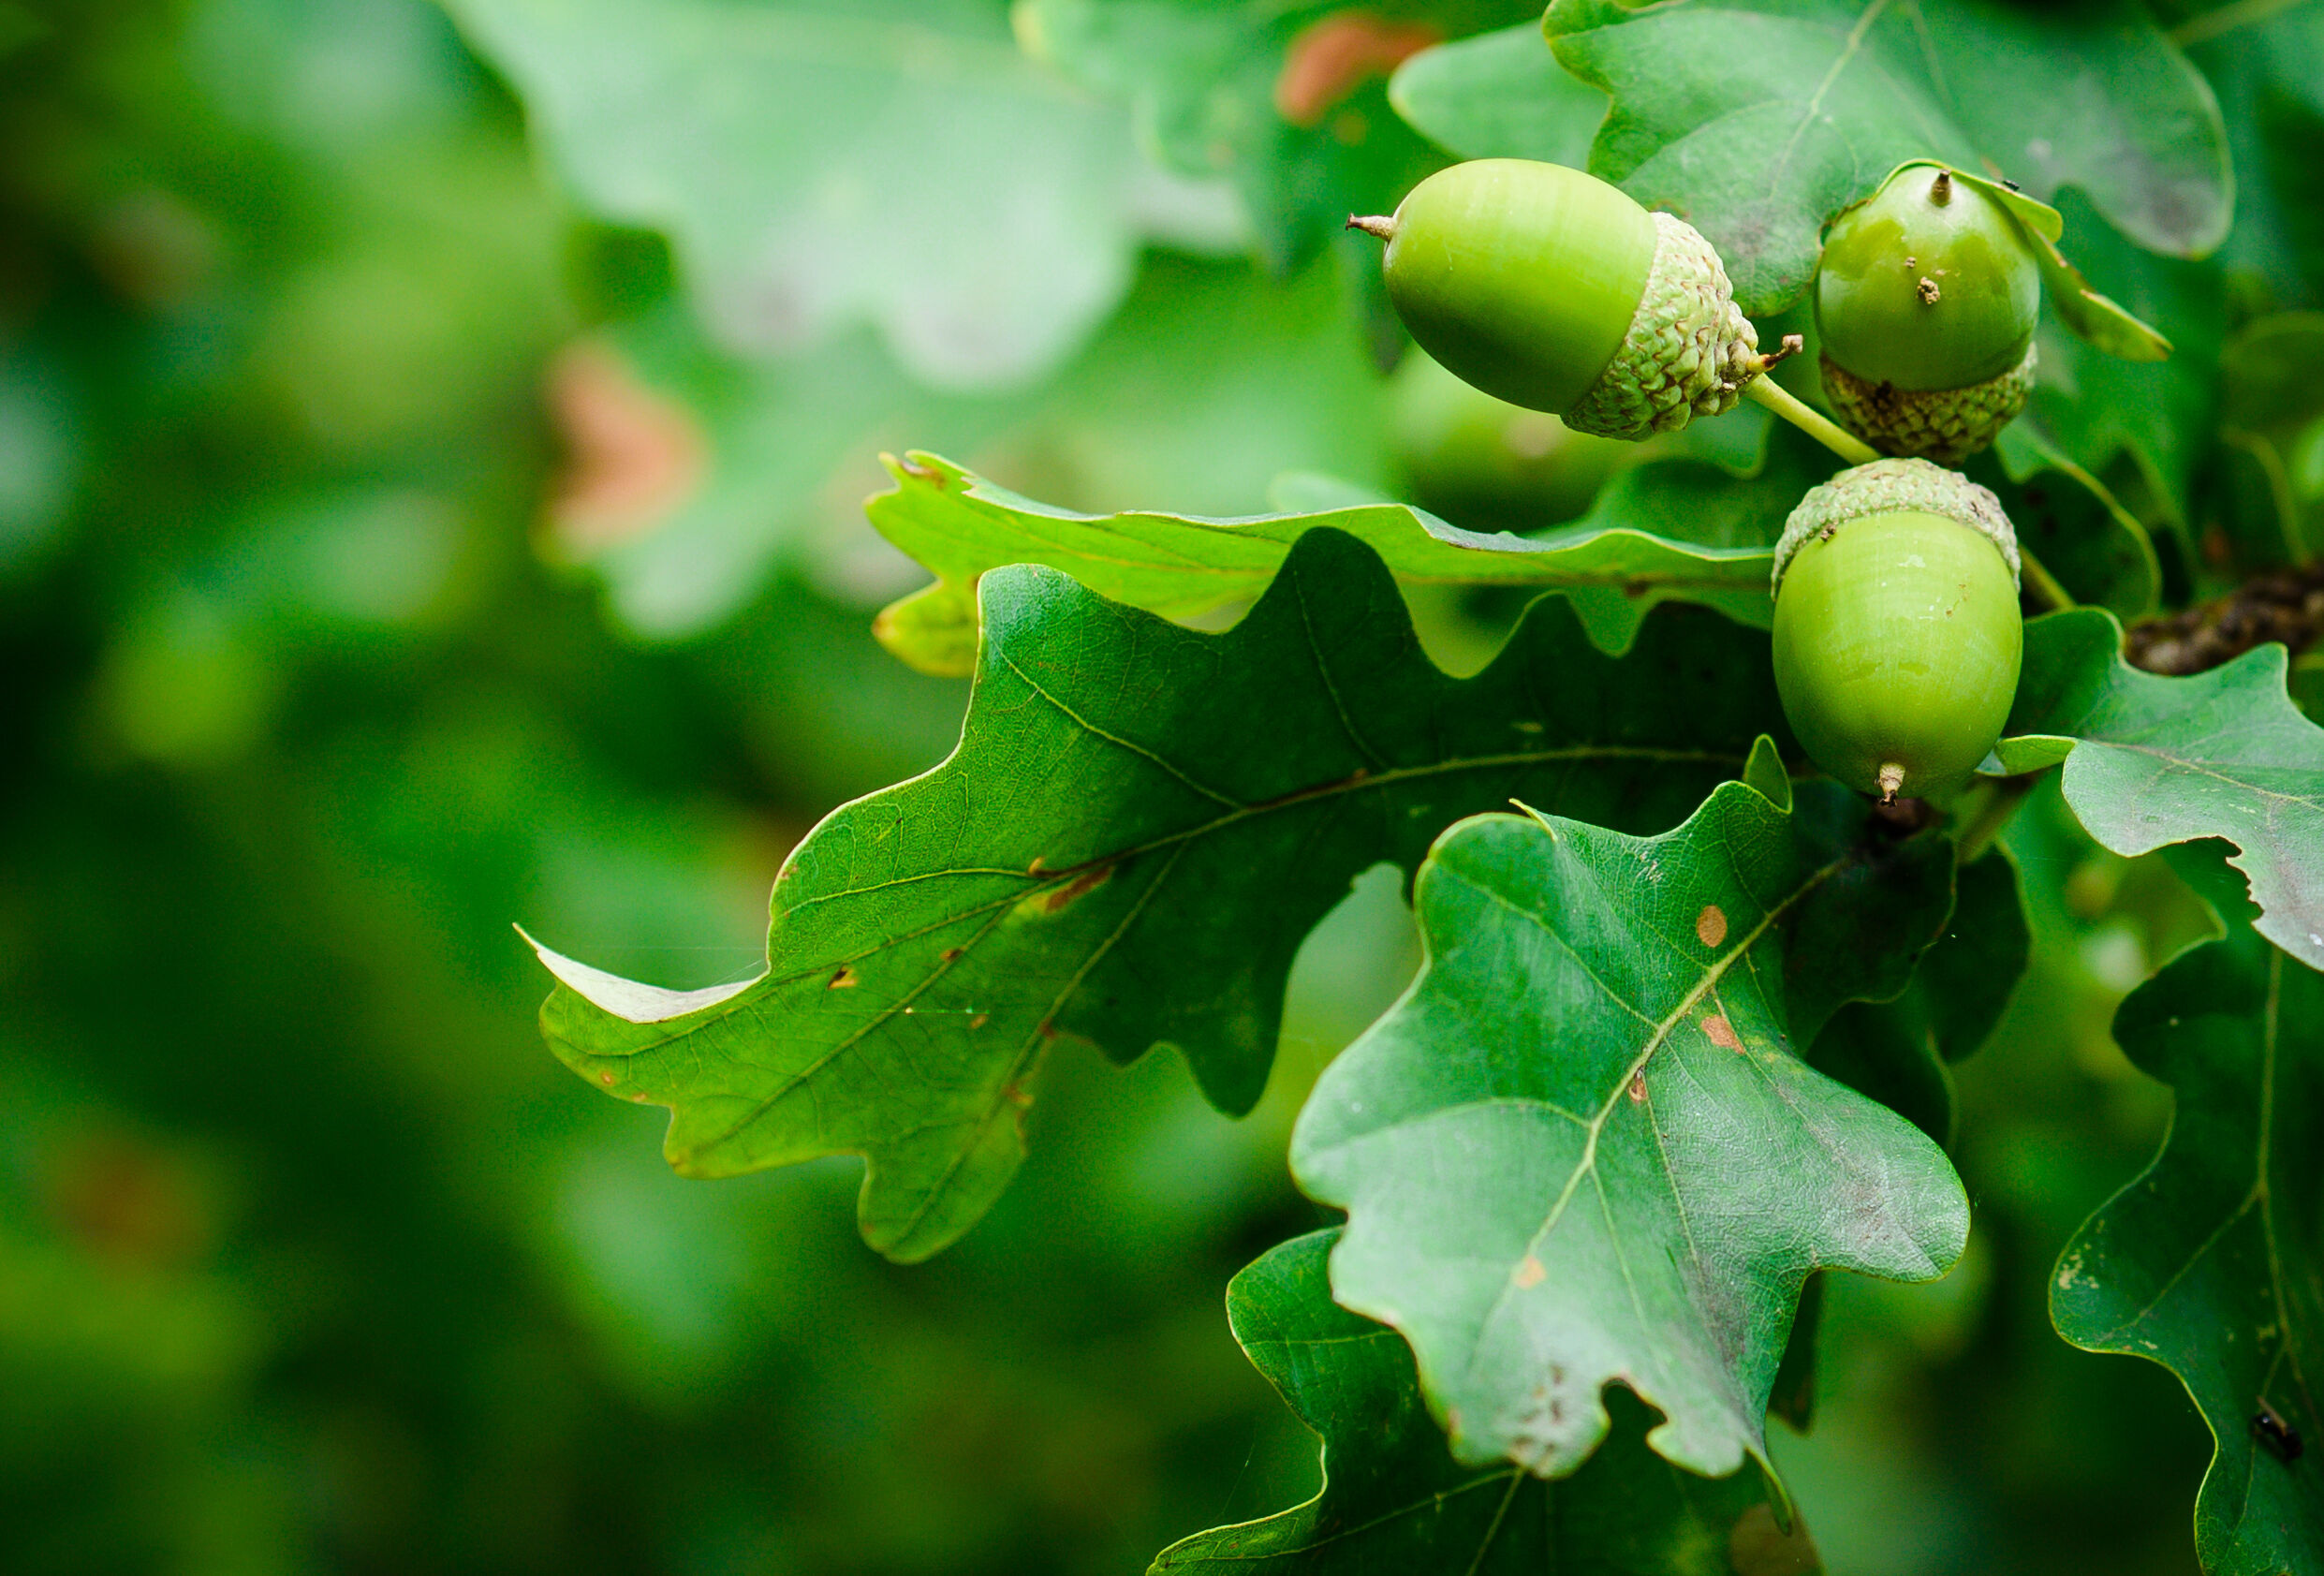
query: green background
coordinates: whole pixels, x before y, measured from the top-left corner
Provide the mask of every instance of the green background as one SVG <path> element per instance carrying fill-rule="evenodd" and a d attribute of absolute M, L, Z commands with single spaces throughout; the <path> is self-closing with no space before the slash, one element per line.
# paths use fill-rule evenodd
<path fill-rule="evenodd" d="M 1289 470 L 1399 487 L 1369 259 L 1357 244 L 1254 236 L 1210 218 L 1122 229 L 1123 303 L 1052 365 L 968 389 L 926 376 L 860 321 L 782 354 L 735 355 L 699 327 L 664 241 L 585 215 L 507 87 L 421 0 L 93 0 L 44 7 L 0 72 L 0 1569 L 29 1571 L 1135 1572 L 1172 1539 L 1289 1504 L 1316 1481 L 1313 1442 L 1240 1353 L 1223 1314 L 1228 1278 L 1272 1245 L 1335 1219 L 1292 1188 L 1284 1158 L 1291 1117 L 1323 1063 L 1400 992 L 1418 957 L 1392 874 L 1375 868 L 1299 955 L 1274 1079 L 1252 1117 L 1218 1117 L 1166 1053 L 1118 1072 L 1083 1046 L 1052 1058 L 1024 1169 L 991 1216 L 929 1264 L 891 1266 L 856 1239 L 852 1160 L 709 1184 L 679 1180 L 655 1156 L 664 1118 L 588 1092 L 541 1047 L 534 1017 L 549 983 L 509 924 L 609 969 L 682 988 L 743 978 L 760 959 L 767 888 L 786 850 L 833 805 L 935 764 L 957 734 L 967 686 L 910 672 L 872 641 L 872 612 L 921 581 L 862 520 L 881 449 L 938 448 L 1006 486 L 1070 508 L 1257 512 Z M 2032 908 L 2036 964 L 1993 1044 L 1960 1068 L 1960 1165 L 1977 1221 L 1962 1265 L 1931 1286 L 1832 1279 L 1816 1429 L 1772 1447 L 1838 1572 L 2192 1571 L 2188 1524 L 2209 1438 L 2161 1368 L 2069 1349 L 2046 1317 L 2048 1271 L 2074 1228 L 2154 1152 L 2170 1100 L 2107 1036 L 2114 1004 L 2206 922 L 2166 867 L 2097 851 L 2049 784 L 2008 834 Z M 679 505 L 576 504 L 576 450 L 636 467 L 640 377 L 714 456 Z M 1464 671 L 1480 665 L 1514 603 L 1415 594 L 1431 649 Z M 753 153 L 772 169 L 824 156 L 775 130 Z M 1380 169 L 1444 156 L 1399 140 Z"/>

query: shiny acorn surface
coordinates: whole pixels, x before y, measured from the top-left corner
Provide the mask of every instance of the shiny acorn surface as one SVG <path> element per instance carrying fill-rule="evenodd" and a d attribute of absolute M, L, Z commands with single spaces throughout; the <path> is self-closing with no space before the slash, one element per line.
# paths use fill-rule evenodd
<path fill-rule="evenodd" d="M 1553 164 L 1510 159 L 1481 159 L 1452 166 L 1420 182 L 1397 207 L 1383 261 L 1385 282 L 1395 310 L 1424 350 L 1454 374 L 1495 397 L 1532 410 L 1564 413 L 1580 401 L 1620 349 L 1643 293 L 1658 242 L 1650 214 L 1625 192 L 1582 172 Z"/>
<path fill-rule="evenodd" d="M 2041 277 L 2033 253 L 2016 220 L 1992 197 L 1937 167 L 1918 164 L 1899 170 L 1874 197 L 1835 220 L 1826 242 L 1816 287 L 1816 316 L 1824 355 L 1861 380 L 1915 392 L 1964 388 L 2002 376 L 2022 361 L 2038 323 Z"/>
<path fill-rule="evenodd" d="M 1999 738 L 2015 694 L 2022 651 L 2022 626 L 2013 577 L 1999 550 L 1979 532 L 1942 515 L 1912 510 L 1852 520 L 1804 544 L 1790 561 L 1777 593 L 1773 634 L 1774 674 L 1787 718 L 1811 759 L 1827 773 L 1867 794 L 1926 797 L 1964 784 Z"/>

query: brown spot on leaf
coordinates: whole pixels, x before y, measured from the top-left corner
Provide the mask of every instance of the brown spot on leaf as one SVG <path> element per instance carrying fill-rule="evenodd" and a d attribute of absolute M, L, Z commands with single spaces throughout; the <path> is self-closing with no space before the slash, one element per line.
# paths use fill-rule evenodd
<path fill-rule="evenodd" d="M 859 978 L 851 966 L 842 966 L 828 982 L 827 989 L 835 990 L 852 988 L 860 983 Z"/>
<path fill-rule="evenodd" d="M 1717 905 L 1706 905 L 1698 916 L 1695 928 L 1699 940 L 1707 948 L 1717 949 L 1728 935 L 1728 922 L 1722 909 Z"/>
<path fill-rule="evenodd" d="M 952 947 L 945 950 L 941 954 L 941 961 L 949 965 L 964 955 L 964 949 L 960 947 Z"/>
<path fill-rule="evenodd" d="M 914 479 L 942 488 L 945 484 L 945 477 L 941 471 L 908 457 L 898 462 L 898 468 Z"/>
<path fill-rule="evenodd" d="M 1633 1074 L 1628 1086 L 1628 1097 L 1635 1103 L 1642 1103 L 1646 1097 L 1646 1086 L 1641 1072 Z"/>
<path fill-rule="evenodd" d="M 609 1070 L 600 1073 L 599 1080 L 606 1087 L 611 1087 L 616 1082 L 615 1074 Z"/>
<path fill-rule="evenodd" d="M 982 1028 L 990 1020 L 990 1013 L 978 1012 L 971 1019 L 969 1026 L 972 1030 Z"/>
<path fill-rule="evenodd" d="M 1742 1043 L 1725 1016 L 1714 1015 L 1704 1020 L 1702 1025 L 1704 1032 L 1713 1044 L 1725 1049 L 1739 1051 L 1743 1049 Z"/>
<path fill-rule="evenodd" d="M 1546 1277 L 1546 1270 L 1537 1257 L 1528 1254 L 1520 1262 L 1512 1274 L 1512 1282 L 1521 1289 L 1526 1289 L 1537 1285 Z"/>
<path fill-rule="evenodd" d="M 1018 911 L 1029 917 L 1043 917 L 1054 915 L 1110 879 L 1114 868 L 1111 863 L 1103 863 L 1085 870 L 1069 881 L 1036 893 L 1020 904 Z"/>
<path fill-rule="evenodd" d="M 1363 10 L 1346 10 L 1325 16 L 1299 32 L 1290 41 L 1272 92 L 1276 112 L 1295 126 L 1313 127 L 1367 81 L 1389 74 L 1408 56 L 1440 40 L 1441 31 L 1423 23 L 1392 22 Z"/>

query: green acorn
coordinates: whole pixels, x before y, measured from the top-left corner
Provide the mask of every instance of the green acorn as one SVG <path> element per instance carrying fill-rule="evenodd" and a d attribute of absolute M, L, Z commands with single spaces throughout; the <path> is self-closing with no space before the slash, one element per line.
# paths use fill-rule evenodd
<path fill-rule="evenodd" d="M 1465 524 L 1527 531 L 1584 514 L 1608 478 L 1640 452 L 1634 446 L 1570 430 L 1553 414 L 1514 406 L 1455 376 L 1423 352 L 1409 352 L 1389 381 L 1390 429 L 1405 480 L 1418 503 Z"/>
<path fill-rule="evenodd" d="M 1534 160 L 1487 159 L 1457 164 L 1420 182 L 1390 217 L 1352 217 L 1349 224 L 1387 242 L 1382 263 L 1390 298 L 1411 334 L 1431 356 L 1469 383 L 1513 405 L 1555 414 L 1576 432 L 1631 440 L 1678 429 L 1694 417 L 1726 413 L 1770 361 L 1758 355 L 1757 330 L 1733 305 L 1731 287 L 1715 250 L 1692 227 L 1664 213 L 1649 213 L 1619 189 L 1578 170 Z"/>
<path fill-rule="evenodd" d="M 1833 778 L 1884 800 L 1942 792 L 1965 782 L 1999 739 L 2015 694 L 2022 656 L 2022 623 L 2018 605 L 2019 554 L 2014 532 L 1993 493 L 1953 472 L 1919 459 L 1902 457 L 1857 466 L 1811 490 L 1793 512 L 1775 551 L 1773 669 L 1786 716 L 1810 758 Z"/>
<path fill-rule="evenodd" d="M 1825 394 L 1844 423 L 1881 451 L 1953 463 L 1986 447 L 2024 405 L 2034 384 L 2042 274 L 2032 241 L 2015 215 L 1985 185 L 1940 166 L 1920 162 L 1898 169 L 1872 198 L 1843 214 L 1831 228 L 1817 279 L 1816 302 Z"/>

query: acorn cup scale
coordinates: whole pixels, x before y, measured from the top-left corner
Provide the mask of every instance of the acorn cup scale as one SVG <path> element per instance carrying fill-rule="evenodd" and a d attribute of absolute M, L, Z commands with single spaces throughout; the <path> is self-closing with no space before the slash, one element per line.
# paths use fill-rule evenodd
<path fill-rule="evenodd" d="M 1383 275 L 1392 305 L 1423 350 L 1470 384 L 1511 404 L 1557 415 L 1575 431 L 1632 441 L 1681 427 L 1696 416 L 1724 414 L 1769 362 L 1758 354 L 1758 332 L 1738 310 L 1717 252 L 1689 226 L 1667 214 L 1650 213 L 1616 187 L 1564 166 L 1516 159 L 1482 159 L 1451 166 L 1421 181 L 1389 217 L 1351 217 L 1349 225 L 1384 241 Z"/>
<path fill-rule="evenodd" d="M 1824 771 L 1852 788 L 1889 800 L 1945 793 L 1965 782 L 1999 739 L 2015 694 L 2022 651 L 2015 535 L 1992 493 L 1925 461 L 1897 458 L 1853 468 L 1809 493 L 1792 515 L 1776 553 L 1773 667 L 1785 713 L 1807 755 Z"/>

